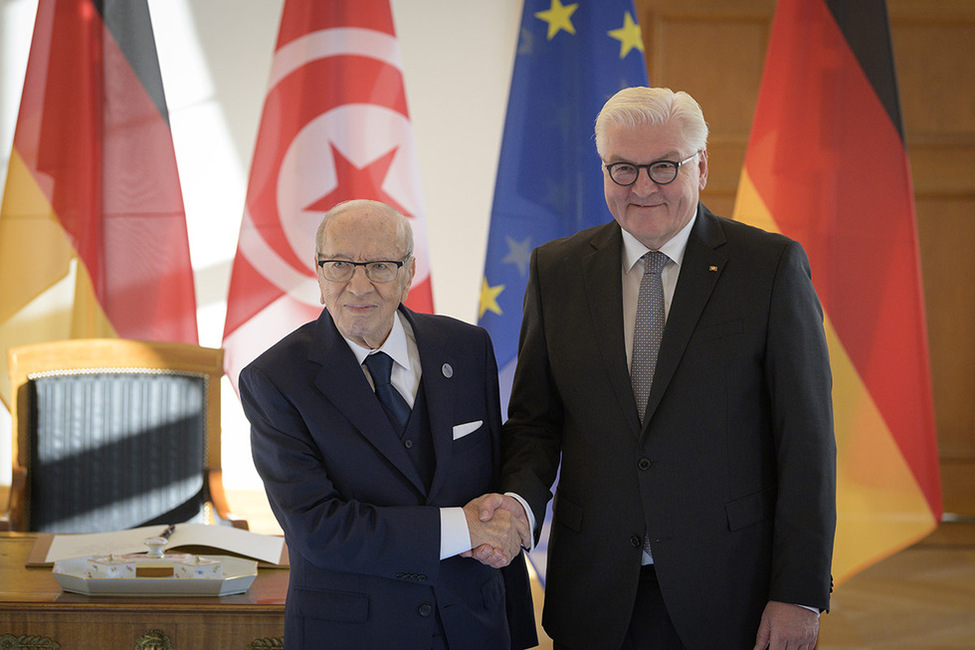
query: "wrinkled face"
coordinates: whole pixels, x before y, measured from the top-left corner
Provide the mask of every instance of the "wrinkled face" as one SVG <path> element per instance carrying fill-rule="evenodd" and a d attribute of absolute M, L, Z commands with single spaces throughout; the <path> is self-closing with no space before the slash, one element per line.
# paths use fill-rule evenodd
<path fill-rule="evenodd" d="M 700 191 L 705 188 L 707 177 L 707 152 L 703 151 L 698 156 L 680 166 L 676 180 L 666 185 L 658 185 L 650 180 L 645 169 L 641 169 L 636 182 L 629 186 L 619 186 L 612 180 L 604 166 L 604 193 L 608 208 L 620 226 L 652 250 L 657 250 L 685 226 L 693 217 L 697 208 Z M 681 161 L 695 153 L 684 142 L 679 127 L 673 121 L 661 125 L 649 124 L 631 127 L 614 124 L 607 125 L 603 135 L 603 163 L 626 162 L 643 165 L 662 160 Z"/>
<path fill-rule="evenodd" d="M 397 308 L 406 299 L 415 270 L 415 260 L 411 257 L 390 282 L 376 283 L 369 280 L 363 266 L 356 267 L 351 279 L 346 282 L 333 282 L 325 279 L 322 268 L 316 265 L 322 301 L 343 336 L 367 348 L 379 348 L 390 333 Z M 398 228 L 398 220 L 395 215 L 372 207 L 358 207 L 334 216 L 325 229 L 319 248 L 319 259 L 365 262 L 382 260 L 401 261 L 407 252 L 405 240 Z"/>

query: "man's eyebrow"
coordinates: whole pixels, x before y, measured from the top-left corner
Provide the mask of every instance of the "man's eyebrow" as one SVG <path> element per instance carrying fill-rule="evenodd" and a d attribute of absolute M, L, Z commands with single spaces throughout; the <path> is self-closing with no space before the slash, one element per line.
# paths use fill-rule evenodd
<path fill-rule="evenodd" d="M 611 156 L 605 164 L 612 164 L 622 162 L 636 165 L 651 164 L 657 162 L 677 162 L 680 158 L 680 153 L 676 151 L 672 151 L 665 154 L 661 157 L 654 158 L 645 163 L 640 163 L 624 158 L 617 156 Z"/>

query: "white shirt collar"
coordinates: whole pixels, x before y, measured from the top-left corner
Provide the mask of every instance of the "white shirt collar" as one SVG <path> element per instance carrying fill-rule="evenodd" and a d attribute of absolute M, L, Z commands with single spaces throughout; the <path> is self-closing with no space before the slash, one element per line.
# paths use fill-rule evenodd
<path fill-rule="evenodd" d="M 659 249 L 680 267 L 683 257 L 692 227 L 696 220 L 697 211 L 689 222 Z M 650 249 L 637 240 L 634 236 L 625 230 L 622 230 L 623 240 L 623 253 L 622 257 L 625 272 L 629 272 L 633 267 Z"/>
<path fill-rule="evenodd" d="M 376 350 L 372 350 L 361 346 L 347 338 L 343 337 L 356 357 L 358 364 L 362 364 L 367 356 L 379 351 L 385 352 L 398 364 L 408 371 L 412 370 L 411 366 L 406 329 L 402 320 L 406 317 L 397 309 L 394 319 L 392 329 L 381 347 Z"/>

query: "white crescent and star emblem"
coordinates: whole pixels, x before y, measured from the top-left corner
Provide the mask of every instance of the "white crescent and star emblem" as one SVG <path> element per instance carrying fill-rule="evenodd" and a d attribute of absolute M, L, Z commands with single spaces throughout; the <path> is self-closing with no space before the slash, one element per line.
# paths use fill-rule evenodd
<path fill-rule="evenodd" d="M 320 306 L 316 275 L 312 263 L 312 242 L 321 217 L 331 205 L 356 196 L 345 196 L 355 190 L 342 192 L 337 162 L 345 166 L 342 171 L 365 175 L 385 171 L 381 181 L 370 175 L 369 181 L 378 185 L 387 200 L 409 216 L 416 217 L 423 211 L 412 128 L 408 118 L 395 110 L 375 104 L 347 103 L 335 107 L 311 119 L 286 146 L 276 177 L 276 207 L 285 238 L 296 258 L 308 262 L 304 273 L 296 268 L 263 239 L 245 206 L 245 228 L 241 228 L 240 251 L 267 280 L 295 299 L 314 307 Z M 274 56 L 268 94 L 291 73 L 314 60 L 335 56 L 355 55 L 376 59 L 401 68 L 395 37 L 371 30 L 358 28 L 337 28 L 314 32 L 283 46 Z M 429 276 L 428 260 L 425 255 L 417 255 L 416 283 Z M 425 220 L 413 218 L 414 237 L 418 243 L 426 241 Z M 372 165 L 384 157 L 390 158 L 385 165 Z"/>

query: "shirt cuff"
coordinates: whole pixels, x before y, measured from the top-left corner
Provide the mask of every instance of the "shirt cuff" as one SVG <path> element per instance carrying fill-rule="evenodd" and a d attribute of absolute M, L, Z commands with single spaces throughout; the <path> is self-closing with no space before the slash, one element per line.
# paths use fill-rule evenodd
<path fill-rule="evenodd" d="M 519 502 L 524 509 L 529 522 L 530 534 L 531 539 L 530 546 L 524 549 L 529 552 L 533 550 L 535 546 L 535 537 L 534 533 L 535 529 L 535 520 L 532 509 L 528 505 L 527 501 L 517 494 L 512 492 L 508 492 L 504 494 L 513 498 Z"/>
<path fill-rule="evenodd" d="M 454 556 L 471 549 L 471 541 L 466 516 L 462 507 L 440 508 L 441 531 L 440 556 L 441 560 Z"/>

